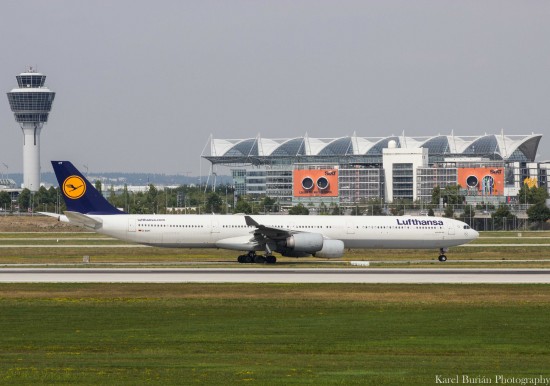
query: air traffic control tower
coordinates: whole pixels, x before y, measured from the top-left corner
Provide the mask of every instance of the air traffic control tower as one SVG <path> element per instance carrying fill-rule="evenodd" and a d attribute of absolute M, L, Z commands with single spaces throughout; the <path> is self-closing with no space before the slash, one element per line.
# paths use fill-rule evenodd
<path fill-rule="evenodd" d="M 20 124 L 24 135 L 23 154 L 23 187 L 36 192 L 40 187 L 40 133 L 44 123 L 48 121 L 49 114 L 56 93 L 44 86 L 46 76 L 35 71 L 30 67 L 28 71 L 16 76 L 18 84 L 18 88 L 13 89 L 7 93 L 8 99 L 16 121 Z"/>

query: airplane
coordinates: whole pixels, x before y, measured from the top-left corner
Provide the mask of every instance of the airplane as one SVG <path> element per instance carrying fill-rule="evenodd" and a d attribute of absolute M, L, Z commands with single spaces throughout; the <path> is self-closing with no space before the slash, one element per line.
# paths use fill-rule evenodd
<path fill-rule="evenodd" d="M 421 216 L 332 216 L 282 215 L 219 215 L 129 214 L 112 206 L 79 171 L 68 161 L 52 161 L 52 165 L 59 183 L 67 209 L 63 215 L 46 212 L 41 213 L 118 239 L 158 247 L 187 248 L 217 248 L 245 252 L 237 257 L 238 263 L 276 263 L 274 252 L 287 257 L 298 257 L 341 258 L 346 249 L 439 249 L 439 261 L 447 261 L 446 253 L 449 247 L 465 244 L 477 238 L 479 233 L 463 222 L 448 218 Z"/>

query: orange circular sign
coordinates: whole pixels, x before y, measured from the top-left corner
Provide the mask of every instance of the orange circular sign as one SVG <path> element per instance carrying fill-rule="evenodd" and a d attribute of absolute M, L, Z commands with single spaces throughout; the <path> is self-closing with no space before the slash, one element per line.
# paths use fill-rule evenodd
<path fill-rule="evenodd" d="M 86 190 L 86 184 L 83 178 L 75 175 L 66 178 L 62 186 L 63 192 L 65 196 L 71 199 L 79 199 L 85 194 Z"/>

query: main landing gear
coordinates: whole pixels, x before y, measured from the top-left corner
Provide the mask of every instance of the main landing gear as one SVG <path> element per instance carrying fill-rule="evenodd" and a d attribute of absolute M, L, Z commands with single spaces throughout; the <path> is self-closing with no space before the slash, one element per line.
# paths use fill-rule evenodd
<path fill-rule="evenodd" d="M 251 251 L 246 254 L 238 256 L 238 262 L 241 263 L 247 263 L 268 264 L 272 264 L 276 263 L 276 257 L 272 255 L 267 255 L 265 256 L 256 254 L 255 251 Z"/>
<path fill-rule="evenodd" d="M 447 258 L 445 254 L 448 250 L 448 248 L 440 248 L 440 254 L 438 258 L 438 259 L 440 262 L 444 262 L 447 261 Z"/>

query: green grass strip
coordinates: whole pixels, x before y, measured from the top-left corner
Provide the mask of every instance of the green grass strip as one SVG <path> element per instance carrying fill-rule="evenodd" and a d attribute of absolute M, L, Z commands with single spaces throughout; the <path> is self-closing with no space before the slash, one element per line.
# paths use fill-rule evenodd
<path fill-rule="evenodd" d="M 124 285 L 10 284 L 0 286 L 0 384 L 185 384 L 200 383 L 217 385 L 250 383 L 275 385 L 320 384 L 424 385 L 435 384 L 437 375 L 453 377 L 457 374 L 493 377 L 501 375 L 529 377 L 547 374 L 550 354 L 550 286 L 370 285 L 199 285 L 189 284 L 167 285 Z"/>

